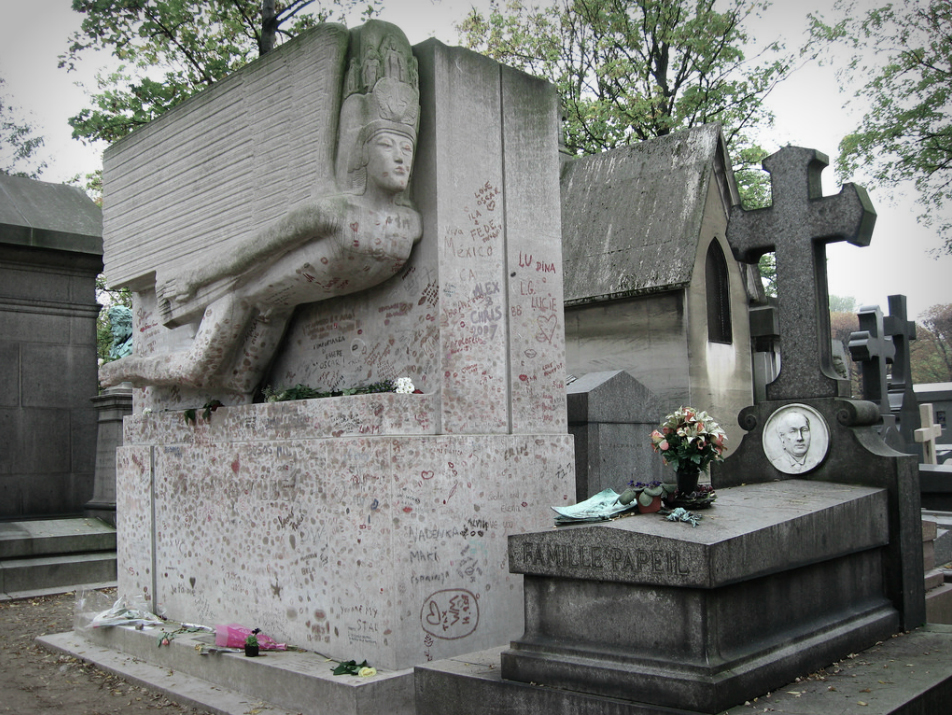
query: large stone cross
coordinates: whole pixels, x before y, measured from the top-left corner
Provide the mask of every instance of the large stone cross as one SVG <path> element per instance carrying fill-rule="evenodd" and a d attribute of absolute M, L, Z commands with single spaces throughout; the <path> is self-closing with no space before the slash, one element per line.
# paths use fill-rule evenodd
<path fill-rule="evenodd" d="M 767 400 L 838 397 L 837 375 L 833 367 L 827 286 L 825 244 L 844 240 L 858 246 L 868 246 L 877 215 L 864 189 L 847 183 L 836 196 L 822 197 L 820 174 L 829 162 L 826 156 L 816 150 L 786 146 L 763 161 L 762 166 L 771 174 L 772 206 L 762 209 L 748 210 L 733 206 L 726 236 L 737 260 L 755 264 L 764 253 L 774 251 L 776 260 L 781 364 L 779 377 L 767 386 Z"/>
<path fill-rule="evenodd" d="M 882 415 L 891 415 L 888 393 L 888 378 L 887 363 L 893 362 L 896 351 L 892 339 L 885 335 L 883 314 L 878 306 L 866 306 L 861 308 L 858 314 L 860 330 L 850 334 L 849 349 L 852 359 L 861 364 L 864 398 L 878 404 Z"/>
<path fill-rule="evenodd" d="M 942 429 L 940 425 L 934 424 L 933 411 L 933 405 L 928 403 L 920 405 L 920 419 L 922 427 L 914 432 L 916 442 L 922 443 L 923 453 L 923 464 L 937 464 L 936 443 L 936 439 L 942 434 Z"/>

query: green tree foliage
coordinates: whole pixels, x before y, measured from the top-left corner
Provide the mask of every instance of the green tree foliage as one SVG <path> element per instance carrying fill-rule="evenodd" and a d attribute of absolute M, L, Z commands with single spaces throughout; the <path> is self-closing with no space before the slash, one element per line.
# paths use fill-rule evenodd
<path fill-rule="evenodd" d="M 28 121 L 22 120 L 22 111 L 11 103 L 11 99 L 0 92 L 0 173 L 36 179 L 47 165 L 38 155 L 44 143 L 44 138 L 36 134 L 35 127 Z M 0 76 L 0 90 L 2 90 L 5 80 Z"/>
<path fill-rule="evenodd" d="M 889 188 L 907 181 L 914 182 L 923 211 L 920 220 L 936 227 L 942 242 L 941 252 L 952 253 L 952 220 L 943 209 L 952 198 L 952 15 L 952 4 L 947 0 L 908 0 L 863 12 L 859 12 L 854 1 L 838 0 L 834 7 L 841 19 L 835 24 L 827 24 L 820 18 L 812 18 L 812 39 L 819 44 L 846 44 L 853 53 L 848 65 L 839 69 L 845 80 L 860 85 L 854 96 L 869 107 L 858 128 L 842 140 L 837 167 L 838 175 L 844 179 L 864 169 L 871 174 L 874 185 Z"/>
<path fill-rule="evenodd" d="M 565 144 L 575 154 L 593 153 L 670 133 L 675 130 L 716 122 L 723 124 L 729 147 L 736 156 L 740 147 L 749 147 L 747 137 L 753 129 L 770 125 L 772 118 L 760 101 L 789 71 L 790 64 L 785 58 L 754 65 L 745 58 L 744 49 L 750 40 L 742 22 L 767 4 L 753 0 L 731 0 L 724 11 L 714 10 L 716 0 L 561 0 L 550 6 L 531 7 L 518 0 L 509 0 L 503 5 L 493 3 L 487 16 L 474 8 L 457 28 L 464 44 L 497 60 L 552 81 L 559 89 L 565 109 Z M 756 151 L 744 160 L 757 164 L 765 153 Z"/>
<path fill-rule="evenodd" d="M 917 340 L 911 343 L 911 366 L 915 383 L 952 382 L 952 304 L 939 304 L 931 307 L 922 315 L 917 323 Z"/>
<path fill-rule="evenodd" d="M 844 313 L 855 313 L 857 309 L 856 299 L 851 296 L 843 296 L 829 295 L 829 309 L 831 313 L 837 312 Z"/>
<path fill-rule="evenodd" d="M 776 273 L 776 260 L 774 252 L 769 252 L 762 255 L 758 263 L 758 268 L 765 294 L 769 298 L 777 298 Z"/>
<path fill-rule="evenodd" d="M 742 23 L 769 4 L 755 0 L 730 0 L 723 11 L 715 9 L 716 0 L 562 0 L 546 7 L 528 6 L 520 0 L 507 0 L 504 5 L 494 2 L 486 15 L 474 8 L 457 28 L 465 45 L 502 62 L 553 82 L 559 88 L 564 112 L 563 132 L 567 150 L 574 154 L 591 154 L 707 123 L 722 124 L 743 203 L 749 210 L 770 204 L 769 178 L 759 165 L 768 153 L 749 139 L 755 130 L 771 126 L 773 116 L 763 107 L 762 100 L 791 70 L 790 58 L 748 61 L 744 50 L 751 40 Z M 763 258 L 760 267 L 771 295 L 773 268 L 770 257 Z M 777 53 L 783 48 L 774 43 L 763 51 Z"/>
<path fill-rule="evenodd" d="M 69 120 L 75 138 L 87 141 L 98 140 L 115 141 L 271 49 L 278 40 L 289 38 L 317 23 L 328 19 L 343 20 L 346 14 L 364 5 L 366 17 L 376 13 L 378 0 L 346 0 L 334 3 L 335 14 L 311 0 L 283 2 L 252 0 L 73 0 L 72 8 L 85 16 L 80 30 L 71 37 L 68 51 L 60 57 L 60 66 L 71 70 L 93 50 L 107 51 L 121 63 L 116 70 L 97 74 L 97 89 L 91 96 L 91 106 Z"/>

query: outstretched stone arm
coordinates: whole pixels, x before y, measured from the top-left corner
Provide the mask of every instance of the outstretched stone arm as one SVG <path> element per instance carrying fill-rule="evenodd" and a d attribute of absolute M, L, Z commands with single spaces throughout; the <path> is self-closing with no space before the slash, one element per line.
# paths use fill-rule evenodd
<path fill-rule="evenodd" d="M 346 203 L 343 197 L 329 197 L 307 205 L 293 211 L 279 221 L 244 242 L 234 251 L 216 256 L 213 260 L 168 276 L 157 275 L 156 291 L 164 322 L 172 325 L 184 322 L 192 315 L 203 310 L 205 306 L 248 274 L 259 271 L 288 253 L 309 242 L 338 234 L 346 211 Z"/>

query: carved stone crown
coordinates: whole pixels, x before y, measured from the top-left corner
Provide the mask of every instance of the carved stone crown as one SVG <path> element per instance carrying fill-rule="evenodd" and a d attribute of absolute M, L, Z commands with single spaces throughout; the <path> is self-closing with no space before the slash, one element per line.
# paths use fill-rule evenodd
<path fill-rule="evenodd" d="M 363 147 L 366 142 L 381 131 L 393 131 L 410 138 L 415 145 L 419 119 L 418 67 L 406 37 L 398 27 L 386 22 L 371 20 L 351 32 L 349 68 L 345 78 L 340 119 L 336 175 L 341 190 L 353 193 L 363 193 L 366 179 L 364 168 L 366 164 Z"/>

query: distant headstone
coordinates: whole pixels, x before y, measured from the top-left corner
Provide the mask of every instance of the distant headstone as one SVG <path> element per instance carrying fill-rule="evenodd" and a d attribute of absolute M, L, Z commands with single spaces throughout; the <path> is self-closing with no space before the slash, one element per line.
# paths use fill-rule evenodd
<path fill-rule="evenodd" d="M 922 443 L 923 457 L 923 463 L 933 465 L 937 464 L 936 445 L 936 440 L 942 433 L 942 429 L 940 425 L 934 423 L 932 404 L 924 404 L 920 406 L 920 419 L 922 427 L 914 432 L 916 442 Z"/>
<path fill-rule="evenodd" d="M 829 162 L 826 156 L 815 150 L 796 147 L 786 147 L 764 160 L 763 167 L 771 174 L 772 206 L 749 211 L 735 205 L 726 234 L 736 258 L 753 264 L 765 253 L 774 251 L 776 256 L 781 365 L 779 377 L 766 387 L 767 399 L 772 400 L 835 397 L 839 395 L 839 382 L 832 364 L 826 272 L 825 247 L 827 243 L 845 240 L 857 246 L 868 245 L 877 216 L 864 189 L 853 184 L 845 184 L 838 196 L 822 197 L 820 174 Z"/>
<path fill-rule="evenodd" d="M 891 411 L 888 392 L 888 365 L 893 362 L 896 350 L 891 338 L 885 335 L 883 314 L 878 306 L 863 306 L 858 314 L 860 330 L 852 333 L 850 337 L 849 348 L 853 360 L 861 365 L 863 398 L 878 405 L 882 417 L 881 436 L 893 449 L 904 452 L 904 442 L 896 427 L 896 418 Z"/>
<path fill-rule="evenodd" d="M 779 326 L 776 305 L 754 306 L 749 311 L 750 326 L 753 352 L 754 403 L 758 403 L 767 400 L 766 386 L 775 380 L 779 372 L 778 348 L 779 342 Z"/>
<path fill-rule="evenodd" d="M 98 427 L 96 443 L 96 458 L 92 498 L 84 506 L 84 516 L 99 518 L 115 526 L 116 522 L 116 459 L 117 449 L 123 445 L 123 419 L 132 413 L 133 405 L 132 388 L 127 386 L 104 388 L 101 393 L 92 399 L 98 418 Z"/>
<path fill-rule="evenodd" d="M 905 446 L 904 451 L 913 455 L 917 452 L 914 432 L 919 426 L 919 416 L 912 375 L 910 354 L 911 342 L 917 339 L 916 326 L 915 322 L 907 319 L 907 303 L 905 295 L 890 295 L 888 299 L 889 313 L 883 320 L 884 334 L 892 338 L 895 349 L 888 389 L 890 407 L 894 415 L 898 417 L 899 427 Z"/>
<path fill-rule="evenodd" d="M 575 439 L 576 469 L 576 500 L 581 502 L 609 487 L 621 492 L 630 480 L 638 482 L 662 481 L 675 475 L 651 450 L 650 435 L 657 426 L 661 416 L 672 409 L 629 373 L 617 370 L 583 375 L 567 386 L 568 428 Z"/>
<path fill-rule="evenodd" d="M 852 359 L 861 364 L 861 369 L 864 398 L 879 405 L 881 413 L 885 416 L 891 414 L 888 397 L 887 364 L 892 362 L 895 355 L 895 348 L 891 339 L 884 334 L 883 316 L 879 306 L 863 306 L 858 313 L 860 331 L 855 331 L 850 335 L 849 348 Z"/>

